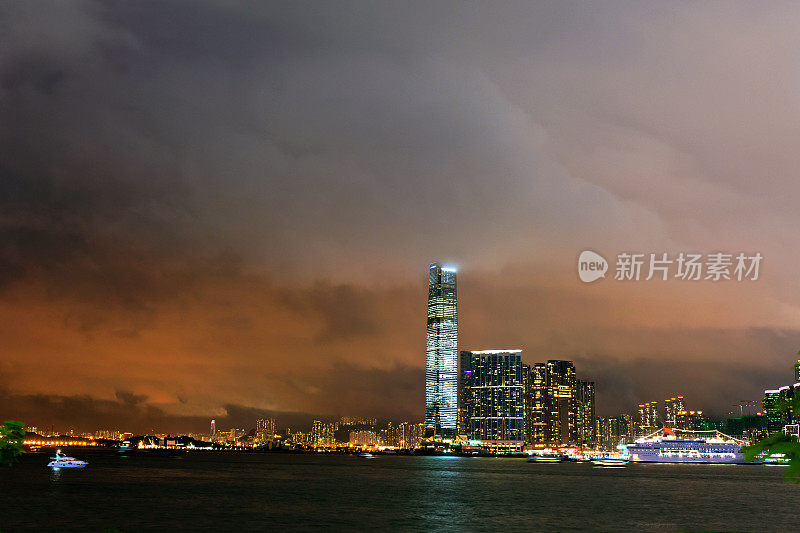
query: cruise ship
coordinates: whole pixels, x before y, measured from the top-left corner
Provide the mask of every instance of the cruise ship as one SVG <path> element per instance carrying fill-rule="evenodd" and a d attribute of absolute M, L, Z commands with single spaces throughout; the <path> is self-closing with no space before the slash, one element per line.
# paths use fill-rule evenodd
<path fill-rule="evenodd" d="M 631 462 L 686 463 L 732 464 L 747 464 L 740 449 L 747 445 L 746 441 L 734 438 L 717 431 L 692 431 L 674 430 L 666 427 L 661 430 L 626 445 Z M 687 435 L 679 437 L 676 432 Z"/>

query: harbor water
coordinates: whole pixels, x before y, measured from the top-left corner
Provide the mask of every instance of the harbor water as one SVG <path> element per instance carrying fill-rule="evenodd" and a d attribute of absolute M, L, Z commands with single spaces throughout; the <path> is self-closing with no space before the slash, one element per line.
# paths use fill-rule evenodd
<path fill-rule="evenodd" d="M 585 463 L 534 464 L 523 459 L 396 456 L 378 456 L 373 459 L 339 455 L 266 454 L 227 452 L 192 452 L 179 457 L 118 457 L 112 451 L 75 449 L 69 454 L 90 461 L 86 469 L 49 470 L 47 454 L 27 454 L 16 466 L 0 470 L 0 531 L 159 531 L 191 529 L 197 531 L 304 530 L 321 529 L 417 531 L 680 531 L 692 530 L 779 531 L 797 530 L 797 510 L 800 506 L 800 486 L 783 482 L 783 468 L 747 465 L 664 464 L 631 464 L 623 468 L 601 468 Z"/>

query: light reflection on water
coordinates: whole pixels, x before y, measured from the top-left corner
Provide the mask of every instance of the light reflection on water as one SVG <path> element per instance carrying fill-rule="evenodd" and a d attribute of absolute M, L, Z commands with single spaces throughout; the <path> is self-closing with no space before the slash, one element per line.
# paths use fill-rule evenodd
<path fill-rule="evenodd" d="M 370 461 L 348 456 L 322 455 L 194 453 L 179 459 L 137 457 L 121 458 L 95 451 L 86 458 L 91 465 L 85 469 L 53 469 L 45 466 L 49 460 L 44 454 L 27 456 L 15 467 L 0 471 L 0 530 L 102 530 L 111 526 L 124 531 L 161 528 L 213 530 L 221 523 L 263 531 L 264 527 L 298 529 L 326 528 L 418 531 L 431 530 L 549 530 L 588 529 L 609 531 L 626 530 L 793 530 L 796 510 L 800 505 L 800 487 L 782 482 L 783 470 L 760 467 L 714 468 L 710 465 L 637 465 L 605 469 L 577 463 L 541 464 L 507 458 L 411 457 L 379 456 Z M 54 499 L 71 513 L 50 513 Z"/>

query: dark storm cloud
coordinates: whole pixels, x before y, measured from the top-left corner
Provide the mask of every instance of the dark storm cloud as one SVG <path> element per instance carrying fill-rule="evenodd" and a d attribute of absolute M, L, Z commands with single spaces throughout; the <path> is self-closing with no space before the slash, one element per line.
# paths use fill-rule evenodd
<path fill-rule="evenodd" d="M 116 400 L 101 400 L 88 395 L 66 396 L 39 394 L 11 394 L 0 390 L 0 418 L 36 421 L 40 430 L 52 428 L 56 431 L 65 432 L 71 429 L 79 432 L 106 429 L 140 433 L 181 432 L 208 433 L 210 418 L 203 416 L 192 416 L 171 414 L 140 399 L 120 398 Z M 224 414 L 212 415 L 219 430 L 234 428 L 252 429 L 257 418 L 275 418 L 281 431 L 286 427 L 305 428 L 312 422 L 314 415 L 297 412 L 278 412 L 237 405 L 224 405 Z"/>
<path fill-rule="evenodd" d="M 743 363 L 736 359 L 745 359 L 746 353 L 731 353 L 729 358 L 721 361 L 705 361 L 690 357 L 641 357 L 625 360 L 609 354 L 594 354 L 574 357 L 579 378 L 595 381 L 599 414 L 633 413 L 634 405 L 648 401 L 662 401 L 666 398 L 683 395 L 689 409 L 705 411 L 709 415 L 724 417 L 735 411 L 735 404 L 742 401 L 762 398 L 764 389 L 780 387 L 793 381 L 793 371 L 789 355 L 800 342 L 800 332 L 752 332 L 763 340 L 776 334 L 786 336 L 780 344 L 782 348 L 759 358 L 759 364 Z M 720 332 L 722 336 L 732 332 Z"/>
<path fill-rule="evenodd" d="M 338 6 L 276 4 L 264 7 L 209 3 L 136 5 L 86 2 L 65 6 L 39 17 L 23 4 L 10 4 L 5 17 L 13 21 L 0 64 L 7 79 L 0 103 L 2 115 L 0 161 L 27 190 L 11 224 L 58 236 L 65 232 L 91 246 L 111 245 L 110 255 L 144 250 L 185 256 L 229 246 L 281 274 L 319 272 L 317 261 L 324 257 L 324 271 L 353 278 L 368 272 L 370 262 L 400 273 L 409 264 L 427 261 L 433 253 L 453 256 L 471 248 L 472 239 L 481 239 L 488 253 L 515 248 L 515 225 L 558 215 L 544 194 L 582 193 L 545 173 L 553 168 L 541 151 L 541 131 L 507 101 L 495 83 L 476 70 L 440 69 L 437 31 L 448 8 L 432 8 L 430 23 L 420 14 L 357 4 Z M 492 215 L 501 210 L 516 211 L 515 217 Z M 396 28 L 405 20 L 412 33 Z"/>
<path fill-rule="evenodd" d="M 135 405 L 144 402 L 148 397 L 144 395 L 137 395 L 132 393 L 128 391 L 116 391 L 115 394 L 116 399 L 124 404 Z"/>
<path fill-rule="evenodd" d="M 223 404 L 221 413 L 210 413 L 206 416 L 196 416 L 168 413 L 162 408 L 149 402 L 146 395 L 139 395 L 126 391 L 116 391 L 112 400 L 100 399 L 87 395 L 64 395 L 17 393 L 0 390 L 0 419 L 21 419 L 40 426 L 53 426 L 58 430 L 75 429 L 81 431 L 104 428 L 136 432 L 170 431 L 193 432 L 208 431 L 209 418 L 215 418 L 218 428 L 252 428 L 256 419 L 270 417 L 275 418 L 280 428 L 291 427 L 298 429 L 306 428 L 314 418 L 335 418 L 354 413 L 360 416 L 389 417 L 397 421 L 417 419 L 415 405 L 423 401 L 423 370 L 414 367 L 396 366 L 388 370 L 367 369 L 347 363 L 335 363 L 330 370 L 313 372 L 303 377 L 286 377 L 304 394 L 317 397 L 310 405 L 325 406 L 313 414 L 296 411 L 286 412 L 233 404 Z"/>
<path fill-rule="evenodd" d="M 356 413 L 360 416 L 370 416 L 378 418 L 389 418 L 397 421 L 417 420 L 418 406 L 424 405 L 424 371 L 421 367 L 396 364 L 386 369 L 368 368 L 348 362 L 336 361 L 328 368 L 312 373 L 305 380 L 305 390 L 318 398 L 320 403 L 324 403 L 330 414 L 344 415 L 348 413 Z M 375 353 L 374 357 L 380 357 L 381 353 Z"/>
<path fill-rule="evenodd" d="M 364 290 L 348 285 L 334 285 L 318 282 L 308 292 L 284 291 L 280 298 L 282 303 L 303 315 L 317 314 L 324 322 L 324 329 L 317 334 L 316 341 L 323 344 L 332 341 L 349 339 L 355 337 L 378 335 L 383 327 L 380 321 L 380 303 L 376 301 L 374 291 Z"/>
<path fill-rule="evenodd" d="M 459 265 L 464 347 L 523 347 L 528 361 L 575 357 L 581 374 L 596 374 L 601 404 L 613 411 L 648 399 L 649 392 L 694 395 L 704 408 L 722 411 L 739 396 L 780 384 L 798 343 L 796 195 L 798 88 L 796 13 L 785 9 L 656 3 L 429 3 L 43 2 L 17 1 L 0 6 L 0 328 L 6 344 L 0 370 L 28 394 L 13 403 L 31 420 L 92 391 L 85 411 L 110 424 L 92 402 L 125 419 L 119 405 L 130 405 L 137 425 L 160 419 L 179 425 L 181 412 L 205 428 L 208 413 L 238 405 L 243 419 L 259 411 L 421 417 L 424 344 L 425 267 L 433 259 Z M 582 250 L 762 250 L 770 266 L 756 285 L 577 287 L 574 255 Z M 55 377 L 54 361 L 72 362 Z"/>

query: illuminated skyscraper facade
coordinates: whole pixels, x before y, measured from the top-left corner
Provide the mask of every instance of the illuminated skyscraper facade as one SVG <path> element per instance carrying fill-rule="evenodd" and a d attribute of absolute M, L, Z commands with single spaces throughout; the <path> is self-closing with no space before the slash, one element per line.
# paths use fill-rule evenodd
<path fill-rule="evenodd" d="M 795 418 L 792 407 L 792 401 L 794 397 L 796 389 L 800 387 L 800 382 L 790 386 L 785 386 L 775 390 L 765 390 L 763 405 L 764 413 L 767 419 L 767 428 L 769 433 L 778 431 L 782 431 L 785 425 L 795 423 Z"/>
<path fill-rule="evenodd" d="M 682 411 L 686 410 L 683 396 L 678 396 L 665 400 L 665 424 L 669 427 L 677 427 L 677 414 Z"/>
<path fill-rule="evenodd" d="M 576 446 L 592 447 L 597 444 L 598 434 L 595 403 L 595 382 L 577 379 L 575 366 L 572 361 L 560 360 L 550 360 L 545 363 L 537 363 L 523 366 L 524 400 L 524 443 L 534 446 L 551 446 L 555 447 Z"/>
<path fill-rule="evenodd" d="M 403 449 L 412 449 L 418 447 L 424 435 L 424 424 L 420 423 L 415 423 L 403 422 L 393 428 L 393 435 L 390 435 L 390 445 Z"/>
<path fill-rule="evenodd" d="M 470 391 L 471 377 L 472 373 L 471 366 L 471 352 L 465 351 L 461 351 L 459 358 L 459 372 L 458 395 L 458 434 L 461 436 L 468 436 L 469 432 L 469 411 L 472 400 Z"/>
<path fill-rule="evenodd" d="M 523 411 L 524 401 L 523 366 L 521 360 L 521 350 L 486 350 L 462 352 L 462 372 L 468 372 L 467 377 L 467 436 L 472 440 L 503 442 L 508 446 L 512 441 L 522 445 L 523 437 Z M 465 363 L 469 368 L 464 368 Z"/>
<path fill-rule="evenodd" d="M 675 426 L 680 429 L 695 431 L 699 431 L 706 430 L 707 421 L 703 415 L 703 411 L 695 411 L 693 410 L 689 411 L 683 410 L 678 412 Z"/>
<path fill-rule="evenodd" d="M 456 270 L 433 263 L 429 270 L 429 285 L 426 350 L 426 415 L 425 420 L 426 436 L 439 436 L 451 439 L 456 436 L 458 417 L 458 331 L 457 308 Z"/>
<path fill-rule="evenodd" d="M 576 380 L 576 395 L 578 438 L 579 445 L 584 446 L 594 446 L 597 441 L 596 422 L 595 399 L 595 383 L 591 381 Z"/>
<path fill-rule="evenodd" d="M 545 413 L 546 383 L 546 366 L 543 362 L 524 366 L 524 380 L 525 390 L 524 394 L 525 442 L 529 444 L 545 444 L 545 428 L 546 424 Z"/>
<path fill-rule="evenodd" d="M 596 417 L 596 424 L 597 445 L 602 448 L 608 450 L 616 451 L 618 445 L 628 439 L 630 417 L 626 415 L 615 417 Z"/>
<path fill-rule="evenodd" d="M 574 364 L 570 361 L 550 360 L 546 364 L 546 374 L 544 412 L 544 441 L 548 444 L 558 446 L 578 445 L 578 433 L 576 377 Z"/>
<path fill-rule="evenodd" d="M 658 402 L 654 401 L 638 405 L 638 411 L 637 422 L 638 430 L 638 436 L 643 436 L 651 433 L 658 429 Z"/>
<path fill-rule="evenodd" d="M 263 444 L 274 440 L 275 432 L 275 420 L 271 418 L 267 419 L 259 419 L 256 421 L 255 442 L 259 444 Z"/>
<path fill-rule="evenodd" d="M 335 445 L 335 432 L 338 425 L 332 422 L 327 422 L 316 420 L 314 420 L 312 426 L 312 441 L 314 446 L 319 447 L 330 447 Z"/>

